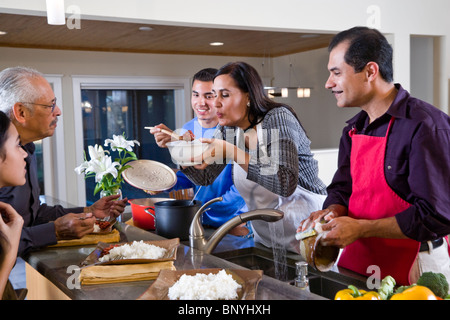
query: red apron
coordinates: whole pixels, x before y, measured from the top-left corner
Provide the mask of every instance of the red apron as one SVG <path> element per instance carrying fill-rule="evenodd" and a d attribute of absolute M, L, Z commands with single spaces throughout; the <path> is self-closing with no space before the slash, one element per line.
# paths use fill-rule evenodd
<path fill-rule="evenodd" d="M 386 146 L 390 129 L 394 121 L 392 116 L 385 137 L 366 136 L 361 134 L 357 135 L 354 128 L 349 132 L 352 142 L 350 166 L 352 181 L 352 193 L 349 200 L 348 216 L 354 218 L 367 219 L 371 220 L 391 217 L 411 206 L 408 202 L 399 197 L 387 184 L 384 173 Z M 338 265 L 367 276 L 371 275 L 367 271 L 368 266 L 375 265 L 380 268 L 381 279 L 388 275 L 393 276 L 398 285 L 410 285 L 409 277 L 411 269 L 419 251 L 420 243 L 411 239 L 388 239 L 372 237 L 370 238 L 362 238 L 345 247 L 339 260 Z"/>

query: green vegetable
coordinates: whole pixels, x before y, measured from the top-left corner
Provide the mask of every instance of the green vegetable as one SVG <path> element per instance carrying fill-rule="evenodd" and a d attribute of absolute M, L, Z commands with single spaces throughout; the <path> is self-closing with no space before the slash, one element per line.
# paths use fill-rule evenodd
<path fill-rule="evenodd" d="M 437 296 L 444 299 L 448 295 L 449 285 L 449 284 L 445 276 L 441 273 L 428 272 L 424 272 L 420 277 L 417 282 L 417 285 L 419 285 L 427 287 Z"/>
<path fill-rule="evenodd" d="M 394 292 L 394 288 L 396 284 L 396 283 L 395 279 L 391 276 L 386 276 L 381 282 L 380 288 L 378 289 L 378 293 L 383 300 L 387 300 L 390 296 L 392 296 Z"/>

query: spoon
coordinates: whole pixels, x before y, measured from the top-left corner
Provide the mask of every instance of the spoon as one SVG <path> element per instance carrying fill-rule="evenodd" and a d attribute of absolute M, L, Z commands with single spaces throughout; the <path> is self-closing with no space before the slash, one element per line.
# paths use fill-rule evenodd
<path fill-rule="evenodd" d="M 202 187 L 203 186 L 199 186 L 198 190 L 197 190 L 192 199 L 190 203 L 189 204 L 190 207 L 192 205 L 195 198 Z"/>
<path fill-rule="evenodd" d="M 181 140 L 182 138 L 183 137 L 176 134 L 177 133 L 171 132 L 169 131 L 164 129 L 160 129 L 161 132 L 169 135 L 173 138 L 177 140 Z M 146 129 L 150 130 L 156 128 L 154 127 L 144 127 L 144 129 Z"/>

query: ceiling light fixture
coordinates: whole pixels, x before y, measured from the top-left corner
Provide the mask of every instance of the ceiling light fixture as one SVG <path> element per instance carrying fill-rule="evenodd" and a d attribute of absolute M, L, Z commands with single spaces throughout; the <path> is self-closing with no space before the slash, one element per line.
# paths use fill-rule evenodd
<path fill-rule="evenodd" d="M 225 44 L 222 42 L 212 42 L 208 44 L 211 46 L 222 46 Z"/>
<path fill-rule="evenodd" d="M 139 30 L 142 31 L 152 31 L 153 29 L 152 27 L 146 26 L 143 26 L 139 27 Z"/>
<path fill-rule="evenodd" d="M 296 79 L 292 64 L 291 62 L 289 68 L 289 86 L 285 87 L 266 87 L 264 88 L 266 91 L 269 97 L 273 98 L 274 97 L 279 97 L 286 98 L 288 97 L 291 90 L 295 90 L 296 92 L 297 98 L 309 98 L 311 95 L 311 87 L 302 87 L 300 86 L 296 87 L 292 87 L 290 86 L 291 80 L 291 72 Z"/>
<path fill-rule="evenodd" d="M 311 95 L 311 89 L 313 88 L 305 87 L 264 87 L 269 97 L 273 98 L 274 97 L 280 97 L 285 98 L 289 97 L 289 93 L 292 91 L 296 91 L 297 98 L 309 98 Z"/>
<path fill-rule="evenodd" d="M 64 0 L 46 0 L 47 14 L 47 20 L 49 25 L 64 25 L 66 24 L 65 17 Z"/>
<path fill-rule="evenodd" d="M 5 31 L 0 31 L 0 35 L 5 35 L 8 33 Z"/>
<path fill-rule="evenodd" d="M 303 34 L 299 36 L 301 37 L 300 38 L 306 39 L 311 38 L 316 38 L 320 36 L 317 34 Z"/>

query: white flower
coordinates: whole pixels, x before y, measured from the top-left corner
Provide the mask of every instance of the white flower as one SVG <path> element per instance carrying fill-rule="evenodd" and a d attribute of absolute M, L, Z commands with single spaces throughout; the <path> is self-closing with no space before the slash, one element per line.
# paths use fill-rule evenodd
<path fill-rule="evenodd" d="M 79 174 L 84 173 L 88 177 L 95 176 L 95 181 L 97 184 L 94 191 L 94 195 L 101 190 L 108 191 L 116 190 L 120 186 L 123 181 L 123 179 L 121 175 L 125 165 L 128 161 L 137 160 L 135 153 L 131 151 L 135 144 L 140 145 L 140 144 L 137 140 L 127 141 L 124 136 L 113 135 L 113 139 L 105 139 L 105 146 L 111 145 L 110 149 L 114 151 L 118 150 L 119 157 L 113 162 L 109 151 L 103 149 L 102 145 L 88 146 L 88 151 L 90 159 L 88 162 L 85 155 L 85 161 L 79 166 L 74 169 Z"/>
<path fill-rule="evenodd" d="M 94 159 L 89 162 L 89 166 L 86 170 L 86 171 L 95 173 L 96 174 L 95 179 L 96 182 L 101 182 L 103 176 L 110 173 L 114 178 L 117 178 L 118 174 L 118 170 L 117 169 L 121 167 L 119 163 L 117 162 L 112 162 L 111 157 L 109 156 L 104 156 L 103 158 L 99 159 Z"/>
<path fill-rule="evenodd" d="M 94 147 L 90 146 L 88 146 L 88 150 L 89 156 L 91 160 L 89 161 L 86 160 L 79 166 L 74 169 L 77 174 L 81 174 L 85 172 L 88 173 L 93 171 L 91 167 L 92 165 L 92 161 L 97 160 L 101 161 L 105 156 L 105 152 L 102 147 L 96 144 Z"/>
<path fill-rule="evenodd" d="M 85 172 L 86 170 L 90 165 L 89 161 L 84 161 L 82 164 L 74 169 L 76 173 L 80 175 L 81 174 Z"/>
<path fill-rule="evenodd" d="M 126 140 L 123 135 L 113 135 L 113 139 L 106 139 L 104 145 L 107 146 L 110 144 L 113 151 L 117 151 L 117 148 L 122 148 L 127 150 L 128 151 L 132 151 L 132 146 L 133 148 L 135 144 L 140 145 L 140 143 L 136 140 Z"/>
<path fill-rule="evenodd" d="M 91 160 L 95 160 L 94 159 L 98 160 L 102 159 L 105 155 L 105 151 L 103 149 L 101 145 L 94 144 L 96 145 L 94 147 L 90 146 L 88 146 L 88 150 L 89 154 Z"/>

